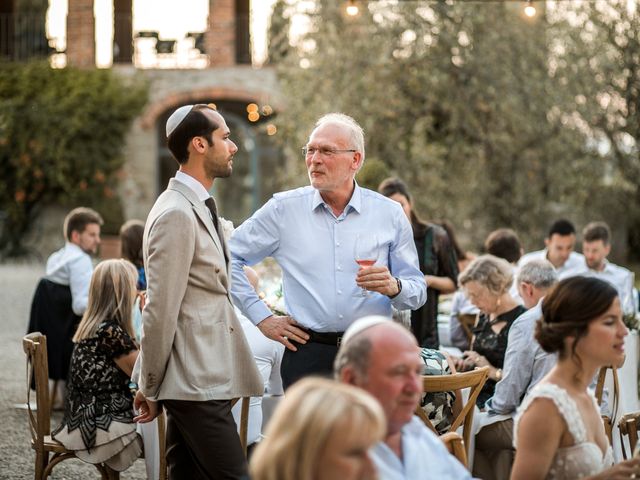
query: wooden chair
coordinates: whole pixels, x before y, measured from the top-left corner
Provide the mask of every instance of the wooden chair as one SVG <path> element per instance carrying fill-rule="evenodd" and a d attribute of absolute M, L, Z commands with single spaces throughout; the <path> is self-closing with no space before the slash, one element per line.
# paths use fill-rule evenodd
<path fill-rule="evenodd" d="M 440 436 L 441 441 L 443 442 L 450 453 L 466 468 L 468 468 L 468 462 L 466 450 L 464 441 L 462 437 L 456 432 L 451 431 Z"/>
<path fill-rule="evenodd" d="M 427 375 L 423 376 L 423 388 L 425 393 L 454 391 L 460 389 L 471 388 L 467 402 L 463 406 L 460 412 L 451 425 L 450 431 L 454 432 L 461 426 L 463 426 L 463 436 L 465 452 L 468 456 L 468 447 L 471 434 L 475 403 L 478 396 L 488 377 L 489 367 L 483 367 L 472 371 L 450 375 Z M 418 406 L 416 413 L 430 429 L 435 432 L 435 428 L 422 408 Z"/>
<path fill-rule="evenodd" d="M 618 423 L 621 444 L 623 456 L 625 460 L 633 456 L 638 442 L 638 432 L 640 421 L 640 412 L 632 412 L 634 413 L 629 413 L 622 416 Z M 624 436 L 628 436 L 629 440 L 630 451 L 628 457 L 625 447 Z"/>
<path fill-rule="evenodd" d="M 619 399 L 619 385 L 617 372 L 617 368 L 610 366 L 605 366 L 600 369 L 596 386 L 595 395 L 599 407 L 602 403 L 605 380 L 607 375 L 607 371 L 611 370 L 613 381 L 613 392 L 611 406 L 612 417 L 605 415 L 601 415 L 606 434 L 611 445 L 613 446 L 612 430 L 613 432 L 613 423 L 617 414 L 618 403 Z"/>
<path fill-rule="evenodd" d="M 469 348 L 471 348 L 473 337 L 473 329 L 476 325 L 479 314 L 459 314 L 457 317 L 459 322 L 463 329 L 468 339 L 469 344 Z"/>
<path fill-rule="evenodd" d="M 36 454 L 35 465 L 35 480 L 41 480 L 46 479 L 58 463 L 68 459 L 76 458 L 74 452 L 67 450 L 62 444 L 51 438 L 50 417 L 51 405 L 49 395 L 47 353 L 46 337 L 39 332 L 34 332 L 23 337 L 23 349 L 27 357 L 27 408 L 31 437 L 31 445 Z M 103 464 L 95 465 L 103 480 L 115 480 L 119 479 L 119 474 Z M 31 387 L 32 379 L 35 384 L 36 400 L 36 412 L 31 407 Z"/>

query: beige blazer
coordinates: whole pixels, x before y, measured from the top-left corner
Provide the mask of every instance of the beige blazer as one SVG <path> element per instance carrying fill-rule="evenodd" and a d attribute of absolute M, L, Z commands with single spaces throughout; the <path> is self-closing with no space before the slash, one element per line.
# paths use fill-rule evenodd
<path fill-rule="evenodd" d="M 145 396 L 152 400 L 168 399 L 198 401 L 228 399 L 245 396 L 260 396 L 263 391 L 263 383 L 230 298 L 230 277 L 223 250 L 208 209 L 186 185 L 171 178 L 167 190 L 158 198 L 147 219 L 144 232 L 143 249 L 147 280 L 147 301 L 142 315 L 143 327 L 141 342 L 139 386 Z"/>

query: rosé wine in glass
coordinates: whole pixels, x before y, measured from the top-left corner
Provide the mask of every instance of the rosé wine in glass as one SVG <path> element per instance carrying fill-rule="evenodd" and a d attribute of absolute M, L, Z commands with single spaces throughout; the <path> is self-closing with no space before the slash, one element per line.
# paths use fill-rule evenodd
<path fill-rule="evenodd" d="M 377 260 L 379 252 L 379 248 L 377 236 L 373 234 L 360 233 L 356 235 L 354 247 L 354 255 L 356 263 L 362 268 L 365 268 L 373 266 Z M 368 296 L 369 292 L 365 288 L 361 288 L 361 296 Z"/>

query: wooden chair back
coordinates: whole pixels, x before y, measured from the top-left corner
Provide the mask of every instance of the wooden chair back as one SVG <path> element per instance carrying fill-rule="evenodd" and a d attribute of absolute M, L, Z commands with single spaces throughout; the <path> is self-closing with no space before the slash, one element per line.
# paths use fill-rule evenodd
<path fill-rule="evenodd" d="M 488 377 L 489 367 L 483 367 L 472 371 L 450 375 L 427 375 L 423 376 L 423 388 L 425 393 L 438 392 L 446 392 L 470 388 L 469 396 L 467 401 L 463 406 L 460 412 L 451 424 L 450 431 L 455 432 L 461 425 L 463 428 L 463 437 L 465 449 L 468 449 L 472 426 L 475 403 L 480 392 Z M 434 427 L 421 407 L 419 405 L 415 412 L 423 421 L 427 426 L 435 432 Z"/>
<path fill-rule="evenodd" d="M 463 329 L 467 337 L 469 345 L 469 348 L 471 348 L 473 337 L 473 329 L 477 322 L 479 314 L 459 314 L 457 317 L 459 322 Z"/>
<path fill-rule="evenodd" d="M 47 349 L 47 343 L 46 336 L 39 332 L 33 332 L 23 337 L 22 344 L 27 360 L 27 409 L 32 447 L 36 452 L 35 465 L 35 479 L 39 480 L 47 478 L 58 463 L 68 459 L 76 458 L 75 453 L 65 448 L 62 444 L 51 438 L 51 422 L 50 418 L 51 406 L 49 395 Z M 100 473 L 103 480 L 115 480 L 119 479 L 119 474 L 102 464 L 94 465 Z M 35 386 L 36 401 L 35 412 L 31 404 L 31 385 Z"/>
<path fill-rule="evenodd" d="M 617 415 L 618 404 L 620 392 L 617 372 L 617 368 L 610 366 L 605 366 L 600 369 L 596 385 L 595 396 L 599 407 L 602 403 L 604 391 L 604 386 L 608 370 L 611 370 L 613 382 L 613 394 L 611 397 L 611 416 L 605 415 L 601 415 L 606 434 L 608 438 L 610 445 L 613 445 L 613 424 Z"/>
<path fill-rule="evenodd" d="M 38 450 L 43 448 L 44 441 L 44 437 L 51 434 L 50 421 L 50 416 L 51 408 L 49 394 L 47 352 L 47 348 L 46 337 L 39 332 L 34 332 L 23 337 L 23 349 L 27 358 L 27 408 L 31 437 L 34 448 Z M 36 403 L 36 408 L 35 413 L 32 408 L 31 399 L 31 384 L 35 385 Z"/>
<path fill-rule="evenodd" d="M 618 423 L 621 444 L 623 456 L 625 460 L 633 456 L 638 442 L 638 431 L 640 423 L 640 412 L 632 412 L 622 416 Z M 624 436 L 628 436 L 630 451 L 628 456 L 625 447 Z"/>
<path fill-rule="evenodd" d="M 440 437 L 441 440 L 445 445 L 448 451 L 466 468 L 468 468 L 468 462 L 466 450 L 464 441 L 462 437 L 456 432 L 451 431 L 444 434 Z"/>

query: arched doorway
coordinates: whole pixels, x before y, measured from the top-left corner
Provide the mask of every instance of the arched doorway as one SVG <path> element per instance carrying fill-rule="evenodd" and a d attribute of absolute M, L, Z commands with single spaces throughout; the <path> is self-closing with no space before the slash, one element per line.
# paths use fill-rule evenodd
<path fill-rule="evenodd" d="M 264 203 L 273 193 L 276 186 L 268 174 L 273 171 L 281 156 L 278 148 L 273 140 L 267 133 L 267 126 L 271 121 L 273 115 L 265 117 L 254 123 L 247 121 L 247 101 L 217 100 L 213 98 L 202 98 L 192 103 L 215 103 L 218 110 L 224 117 L 231 131 L 231 137 L 238 147 L 238 151 L 235 156 L 232 176 L 215 182 L 211 193 L 215 195 L 221 215 L 238 225 L 247 218 Z M 157 189 L 158 195 L 165 189 L 169 179 L 175 175 L 178 165 L 166 146 L 165 125 L 168 118 L 179 105 L 175 105 L 157 117 L 158 158 L 157 163 Z"/>

